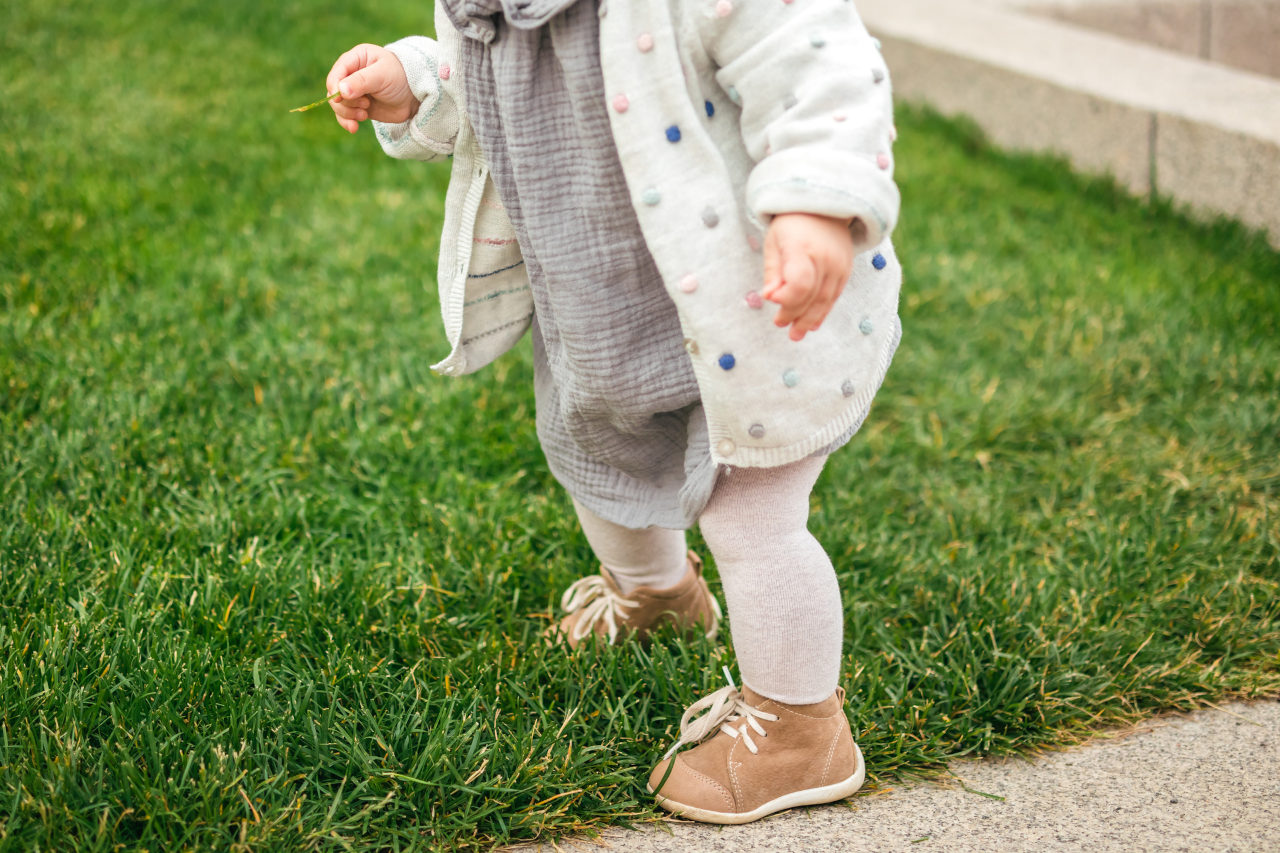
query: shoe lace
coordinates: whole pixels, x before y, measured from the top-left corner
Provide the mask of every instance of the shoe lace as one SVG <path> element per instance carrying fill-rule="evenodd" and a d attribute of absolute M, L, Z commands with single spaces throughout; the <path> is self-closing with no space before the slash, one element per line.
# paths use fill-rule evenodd
<path fill-rule="evenodd" d="M 593 575 L 579 579 L 566 590 L 561 599 L 561 608 L 567 614 L 582 610 L 582 616 L 570 632 L 572 639 L 578 641 L 593 633 L 597 623 L 603 620 L 610 645 L 615 642 L 620 629 L 618 621 L 627 617 L 623 609 L 638 607 L 638 602 L 624 598 L 612 589 L 601 575 Z"/>
<path fill-rule="evenodd" d="M 750 752 L 755 755 L 758 750 L 749 730 L 753 730 L 762 737 L 768 734 L 758 720 L 777 721 L 780 716 L 759 710 L 749 704 L 738 690 L 726 666 L 724 672 L 728 684 L 694 703 L 685 710 L 680 722 L 680 736 L 662 759 L 667 759 L 685 745 L 699 743 L 714 735 L 718 731 L 735 738 L 741 737 Z"/>

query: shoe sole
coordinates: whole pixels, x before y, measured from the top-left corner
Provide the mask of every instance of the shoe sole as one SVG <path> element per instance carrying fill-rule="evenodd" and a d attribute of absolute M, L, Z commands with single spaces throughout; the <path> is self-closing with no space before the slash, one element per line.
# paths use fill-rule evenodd
<path fill-rule="evenodd" d="M 851 796 L 861 788 L 865 780 L 865 767 L 860 749 L 854 744 L 857 761 L 856 771 L 845 780 L 829 785 L 790 793 L 767 802 L 749 812 L 737 813 L 718 812 L 682 804 L 661 795 L 655 795 L 659 806 L 678 816 L 706 823 L 733 825 L 749 823 L 777 812 L 792 808 L 832 803 Z M 653 793 L 653 789 L 647 785 L 648 792 Z"/>

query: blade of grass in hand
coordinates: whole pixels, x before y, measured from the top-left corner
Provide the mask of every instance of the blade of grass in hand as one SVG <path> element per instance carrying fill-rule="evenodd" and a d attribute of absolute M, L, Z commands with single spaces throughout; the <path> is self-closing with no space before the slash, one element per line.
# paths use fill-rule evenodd
<path fill-rule="evenodd" d="M 290 112 L 304 112 L 329 102 L 336 99 L 340 100 L 341 96 L 339 91 L 335 91 L 324 98 L 304 106 L 292 109 Z"/>

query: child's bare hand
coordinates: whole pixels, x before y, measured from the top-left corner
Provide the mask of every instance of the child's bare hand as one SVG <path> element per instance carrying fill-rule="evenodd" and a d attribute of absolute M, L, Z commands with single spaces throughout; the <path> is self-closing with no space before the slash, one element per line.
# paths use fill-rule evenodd
<path fill-rule="evenodd" d="M 854 256 L 854 244 L 848 221 L 814 214 L 790 213 L 773 216 L 767 232 L 764 247 L 764 286 L 761 296 L 781 305 L 774 322 L 781 328 L 791 324 L 790 338 L 798 342 L 809 332 L 818 328 L 830 311 L 850 275 Z"/>
<path fill-rule="evenodd" d="M 391 123 L 402 122 L 414 115 L 420 103 L 412 93 L 403 67 L 394 53 L 377 45 L 360 44 L 340 56 L 326 78 L 326 92 L 340 91 L 341 97 L 330 102 L 340 125 L 352 134 L 358 130 L 359 123 L 368 119 Z"/>

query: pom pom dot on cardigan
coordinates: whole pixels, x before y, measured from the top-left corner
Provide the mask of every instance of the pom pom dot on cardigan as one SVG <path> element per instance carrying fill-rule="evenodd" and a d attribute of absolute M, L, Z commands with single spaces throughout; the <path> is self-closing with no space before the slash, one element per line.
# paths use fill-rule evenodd
<path fill-rule="evenodd" d="M 810 43 L 813 48 L 823 48 L 826 44 L 826 40 L 820 35 L 815 34 L 810 37 Z"/>
<path fill-rule="evenodd" d="M 696 341 L 690 338 L 684 338 L 684 347 L 687 353 L 691 355 L 697 355 L 699 351 Z"/>
<path fill-rule="evenodd" d="M 661 200 L 661 193 L 655 188 L 652 187 L 645 190 L 641 197 L 642 202 L 647 205 L 652 206 L 657 205 Z"/>
<path fill-rule="evenodd" d="M 666 129 L 665 134 L 668 141 L 672 143 L 676 143 L 680 141 L 681 137 L 681 133 L 677 125 L 672 125 Z"/>
<path fill-rule="evenodd" d="M 890 166 L 891 161 L 889 155 L 886 153 L 882 152 L 877 155 L 876 162 L 879 168 L 886 171 Z"/>
<path fill-rule="evenodd" d="M 872 333 L 874 329 L 874 325 L 869 317 L 866 317 L 861 320 L 858 327 L 861 333 L 865 335 L 868 335 Z"/>
<path fill-rule="evenodd" d="M 721 368 L 726 371 L 732 370 L 736 364 L 736 359 L 731 353 L 726 353 L 719 356 L 718 363 Z"/>
<path fill-rule="evenodd" d="M 754 234 L 750 234 L 747 239 L 748 244 L 752 251 L 759 252 L 762 246 L 760 238 Z"/>
<path fill-rule="evenodd" d="M 742 102 L 740 94 L 735 86 L 728 86 L 727 93 L 731 101 L 736 105 L 741 105 Z"/>
<path fill-rule="evenodd" d="M 447 63 L 440 63 L 438 75 L 440 80 L 449 80 L 451 76 L 451 66 Z"/>
<path fill-rule="evenodd" d="M 872 78 L 874 83 L 879 84 L 883 82 L 885 78 L 885 72 L 879 68 L 873 68 L 872 73 Z"/>
<path fill-rule="evenodd" d="M 799 382 L 799 374 L 793 369 L 787 369 L 782 375 L 782 381 L 787 387 L 792 388 L 796 386 Z"/>
<path fill-rule="evenodd" d="M 756 423 L 750 426 L 748 430 L 749 435 L 754 438 L 759 439 L 763 438 L 766 433 L 765 427 L 762 424 Z"/>
<path fill-rule="evenodd" d="M 854 383 L 850 380 L 845 380 L 841 386 L 841 392 L 843 396 L 847 398 L 853 396 L 855 389 Z"/>
<path fill-rule="evenodd" d="M 848 116 L 845 112 L 841 111 L 834 113 L 832 117 L 835 122 L 842 122 L 846 121 Z"/>
<path fill-rule="evenodd" d="M 887 261 L 881 253 L 876 253 L 872 259 L 872 265 L 877 270 L 882 270 L 887 266 Z"/>
<path fill-rule="evenodd" d="M 783 100 L 783 107 L 786 109 L 790 109 L 794 107 L 798 104 L 798 99 L 794 93 L 788 93 Z"/>
<path fill-rule="evenodd" d="M 763 299 L 759 293 L 753 290 L 748 292 L 745 296 L 745 301 L 748 307 L 754 310 L 760 310 L 763 306 Z"/>
<path fill-rule="evenodd" d="M 692 293 L 697 290 L 699 282 L 695 275 L 690 274 L 685 276 L 679 281 L 678 286 L 681 291 L 685 293 Z"/>
<path fill-rule="evenodd" d="M 704 105 L 705 111 L 708 118 L 713 117 L 715 113 L 715 109 L 714 104 L 709 100 L 705 100 Z"/>
<path fill-rule="evenodd" d="M 620 94 L 615 96 L 611 104 L 617 113 L 625 113 L 629 107 L 629 100 L 625 94 Z"/>
<path fill-rule="evenodd" d="M 717 226 L 720 220 L 718 213 L 710 205 L 702 211 L 701 218 L 704 225 L 708 228 L 713 228 Z"/>
<path fill-rule="evenodd" d="M 730 0 L 719 0 L 715 7 L 715 12 L 718 17 L 726 17 L 731 14 L 733 10 L 733 6 Z"/>
<path fill-rule="evenodd" d="M 647 33 L 642 33 L 637 39 L 637 48 L 643 53 L 648 53 L 654 48 L 654 40 L 651 34 Z"/>

